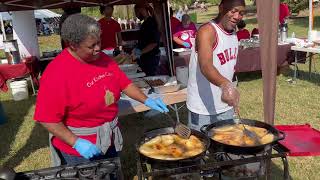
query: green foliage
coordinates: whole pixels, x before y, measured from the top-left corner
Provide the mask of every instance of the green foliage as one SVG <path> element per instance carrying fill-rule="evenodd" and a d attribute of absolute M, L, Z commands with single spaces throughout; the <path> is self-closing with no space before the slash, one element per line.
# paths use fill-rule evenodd
<path fill-rule="evenodd" d="M 98 18 L 101 17 L 100 10 L 99 12 L 99 7 L 84 7 L 82 8 L 81 9 L 81 13 L 89 16 Z"/>
<path fill-rule="evenodd" d="M 307 9 L 309 5 L 309 0 L 282 0 L 282 2 L 286 2 L 289 6 L 290 9 L 292 13 L 299 13 L 299 11 Z"/>
<path fill-rule="evenodd" d="M 172 2 L 178 5 L 184 5 L 185 4 L 190 5 L 194 3 L 196 1 L 194 0 L 172 0 Z"/>
<path fill-rule="evenodd" d="M 213 5 L 219 5 L 221 1 L 222 0 L 209 0 L 205 1 Z"/>
<path fill-rule="evenodd" d="M 134 5 L 127 5 L 129 6 L 124 5 L 120 5 L 118 6 L 114 6 L 114 8 L 113 17 L 116 18 L 127 19 L 128 16 L 129 18 L 129 19 L 134 17 L 134 9 L 133 11 Z M 99 18 L 103 16 L 100 14 L 99 7 L 85 7 L 83 8 L 82 9 L 82 13 L 92 17 Z"/>

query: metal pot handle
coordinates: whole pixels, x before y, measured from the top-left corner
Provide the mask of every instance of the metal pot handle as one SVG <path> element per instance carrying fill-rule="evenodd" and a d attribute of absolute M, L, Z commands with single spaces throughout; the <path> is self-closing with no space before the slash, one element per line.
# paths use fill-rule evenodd
<path fill-rule="evenodd" d="M 278 131 L 279 133 L 278 141 L 281 140 L 285 139 L 285 135 L 286 136 L 284 132 L 282 131 Z M 280 136 L 280 134 L 281 134 L 281 135 Z"/>
<path fill-rule="evenodd" d="M 202 126 L 200 129 L 201 132 L 207 134 L 208 130 L 207 132 L 207 126 L 208 128 L 209 124 Z"/>

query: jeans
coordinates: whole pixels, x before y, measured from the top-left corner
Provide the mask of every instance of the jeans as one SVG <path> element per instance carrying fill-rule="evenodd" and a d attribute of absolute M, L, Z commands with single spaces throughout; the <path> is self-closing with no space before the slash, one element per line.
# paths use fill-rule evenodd
<path fill-rule="evenodd" d="M 234 117 L 234 109 L 231 109 L 227 111 L 219 114 L 211 115 L 205 115 L 199 114 L 189 111 L 188 114 L 188 126 L 192 129 L 199 131 L 200 131 L 200 128 L 205 125 L 214 123 L 218 121 L 230 119 L 233 119 Z"/>
<path fill-rule="evenodd" d="M 60 150 L 62 162 L 63 165 L 76 165 L 82 163 L 87 163 L 91 161 L 99 160 L 104 159 L 118 157 L 118 153 L 115 148 L 115 146 L 111 146 L 107 151 L 106 154 L 102 155 L 96 156 L 90 159 L 85 159 L 84 157 L 80 156 L 75 156 L 68 154 L 65 153 L 61 151 Z"/>

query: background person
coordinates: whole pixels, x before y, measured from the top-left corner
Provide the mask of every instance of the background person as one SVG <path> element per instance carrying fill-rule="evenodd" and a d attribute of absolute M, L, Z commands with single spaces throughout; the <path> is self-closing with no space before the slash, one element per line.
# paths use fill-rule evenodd
<path fill-rule="evenodd" d="M 286 21 L 289 16 L 290 16 L 290 12 L 289 7 L 285 2 L 281 2 L 279 6 L 279 19 L 280 27 L 282 27 L 285 23 L 286 25 Z"/>
<path fill-rule="evenodd" d="M 250 33 L 246 28 L 245 30 L 246 24 L 242 19 L 237 25 L 238 30 L 237 33 L 237 37 L 239 42 L 241 39 L 250 39 Z"/>
<path fill-rule="evenodd" d="M 219 14 L 214 20 L 200 27 L 197 33 L 196 40 L 196 51 L 192 51 L 189 67 L 189 77 L 187 91 L 187 107 L 189 111 L 188 118 L 188 124 L 191 129 L 199 130 L 204 125 L 213 123 L 220 120 L 233 119 L 234 114 L 234 110 L 238 105 L 240 95 L 235 86 L 233 86 L 232 81 L 238 53 L 238 40 L 235 31 L 237 23 L 242 19 L 245 12 L 245 0 L 222 0 L 219 6 Z"/>
<path fill-rule="evenodd" d="M 251 37 L 259 36 L 259 29 L 258 28 L 254 28 L 251 33 Z"/>
<path fill-rule="evenodd" d="M 181 25 L 181 21 L 175 17 L 174 16 L 173 10 L 174 9 L 170 8 L 170 18 L 171 30 L 172 34 L 175 34 L 177 32 L 177 28 Z"/>
<path fill-rule="evenodd" d="M 133 58 L 136 59 L 143 72 L 145 72 L 147 76 L 153 76 L 157 74 L 157 69 L 159 65 L 160 57 L 160 52 L 159 48 L 160 40 L 160 34 L 156 20 L 154 16 L 153 9 L 149 4 L 143 3 L 141 4 L 136 4 L 134 8 L 136 16 L 139 20 L 143 21 L 140 28 L 139 34 L 138 43 L 137 47 L 133 51 Z"/>
<path fill-rule="evenodd" d="M 63 8 L 63 12 L 64 11 L 61 17 L 60 16 L 59 27 L 59 33 L 61 36 L 61 28 L 63 23 L 67 18 L 68 17 L 73 14 L 81 13 L 81 8 L 79 7 L 69 7 L 67 8 Z M 68 42 L 63 41 L 62 37 L 61 40 L 61 45 L 62 49 L 63 49 L 69 46 L 68 43 Z M 40 24 L 41 26 L 41 22 L 40 20 Z"/>
<path fill-rule="evenodd" d="M 115 20 L 112 18 L 113 10 L 114 10 L 113 6 L 109 5 L 105 6 L 100 6 L 100 13 L 105 16 L 98 21 L 100 25 L 102 33 L 101 34 L 101 48 L 102 50 L 106 49 L 107 50 L 111 50 L 121 45 L 122 41 L 121 32 L 121 27 L 119 23 Z"/>
<path fill-rule="evenodd" d="M 195 24 L 192 22 L 191 21 L 190 17 L 188 14 L 184 14 L 182 17 L 182 21 L 180 25 L 180 26 L 177 27 L 177 32 L 173 35 L 173 39 L 175 43 L 176 43 L 178 47 L 186 48 L 190 48 L 192 47 L 191 38 L 195 38 L 195 35 L 197 30 Z"/>
<path fill-rule="evenodd" d="M 118 110 L 118 102 L 121 91 L 133 99 L 143 103 L 152 109 L 162 112 L 168 112 L 166 106 L 161 99 L 153 99 L 149 98 L 136 87 L 119 68 L 115 61 L 100 51 L 100 28 L 98 22 L 92 18 L 79 14 L 75 14 L 68 17 L 62 25 L 61 33 L 62 39 L 69 42 L 69 47 L 63 50 L 47 67 L 41 78 L 41 84 L 37 98 L 34 119 L 42 124 L 52 135 L 50 138 L 50 148 L 52 156 L 53 165 L 58 166 L 62 164 L 73 165 L 90 161 L 91 160 L 107 158 L 117 156 L 117 152 L 121 150 L 123 142 L 117 118 Z"/>

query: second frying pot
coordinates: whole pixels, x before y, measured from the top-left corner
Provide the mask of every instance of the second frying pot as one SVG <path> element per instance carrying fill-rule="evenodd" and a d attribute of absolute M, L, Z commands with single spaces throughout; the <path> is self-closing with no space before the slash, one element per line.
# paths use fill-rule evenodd
<path fill-rule="evenodd" d="M 254 120 L 246 119 L 228 119 L 230 120 L 226 120 L 220 121 L 201 127 L 201 131 L 207 135 L 210 138 L 211 142 L 211 147 L 216 151 L 221 151 L 234 154 L 256 154 L 267 150 L 271 148 L 273 146 L 272 145 L 285 138 L 285 134 L 283 132 L 279 131 L 274 127 L 266 123 Z M 273 134 L 275 138 L 272 142 L 266 144 L 254 146 L 237 146 L 226 144 L 216 141 L 211 138 L 212 134 L 211 131 L 214 127 L 215 128 L 231 125 L 235 125 L 236 124 L 243 124 L 267 129 L 269 132 Z"/>

